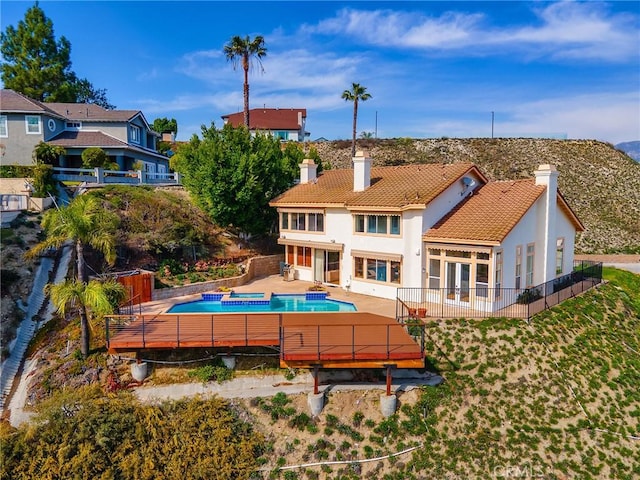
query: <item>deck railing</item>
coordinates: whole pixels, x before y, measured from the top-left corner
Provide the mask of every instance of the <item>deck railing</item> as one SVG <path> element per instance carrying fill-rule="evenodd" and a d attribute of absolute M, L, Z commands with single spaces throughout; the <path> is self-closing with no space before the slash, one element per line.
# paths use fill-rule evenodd
<path fill-rule="evenodd" d="M 487 287 L 475 288 L 398 288 L 396 304 L 396 317 L 401 323 L 423 318 L 478 318 L 501 317 L 530 319 L 534 315 L 580 293 L 602 282 L 602 264 L 588 261 L 574 262 L 574 270 L 570 273 L 534 287 L 517 289 L 513 288 L 491 288 Z"/>
<path fill-rule="evenodd" d="M 282 361 L 346 360 L 399 360 L 424 358 L 424 331 L 396 323 L 358 323 L 350 324 L 322 323 L 310 325 L 283 325 L 283 316 L 279 313 L 238 314 L 199 314 L 115 315 L 106 317 L 106 340 L 108 349 L 119 350 L 129 350 L 173 348 L 218 347 L 244 347 L 265 346 L 279 349 Z"/>
<path fill-rule="evenodd" d="M 326 359 L 349 360 L 373 359 L 378 360 L 392 360 L 424 357 L 424 332 L 421 328 L 414 331 L 408 330 L 407 325 L 395 324 L 364 324 L 339 325 L 333 324 L 318 324 L 307 326 L 282 326 L 280 332 L 281 359 L 286 361 L 290 360 L 319 361 Z M 407 332 L 415 344 L 407 344 Z"/>
<path fill-rule="evenodd" d="M 155 173 L 138 170 L 134 171 L 106 170 L 98 167 L 92 169 L 78 168 L 53 167 L 53 178 L 60 181 L 72 181 L 100 184 L 158 184 L 158 183 L 179 185 L 181 181 L 179 173 Z"/>

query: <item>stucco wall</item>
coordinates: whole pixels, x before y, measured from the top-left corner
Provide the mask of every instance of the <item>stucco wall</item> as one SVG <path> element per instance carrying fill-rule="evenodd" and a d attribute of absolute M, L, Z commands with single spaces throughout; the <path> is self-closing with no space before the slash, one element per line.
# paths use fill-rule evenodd
<path fill-rule="evenodd" d="M 43 133 L 46 128 L 46 119 L 43 124 L 42 115 L 34 115 L 40 118 L 41 134 L 26 134 L 26 114 L 19 114 L 7 113 L 7 124 L 8 137 L 4 137 L 0 138 L 0 142 L 5 146 L 5 153 L 0 159 L 2 165 L 33 165 L 32 153 L 35 147 L 44 138 Z"/>
<path fill-rule="evenodd" d="M 270 256 L 254 257 L 249 260 L 247 271 L 243 274 L 239 276 L 223 279 L 175 287 L 160 289 L 154 289 L 152 293 L 153 300 L 161 300 L 181 296 L 189 295 L 211 291 L 223 286 L 230 288 L 246 284 L 254 278 L 262 277 L 279 273 L 279 264 L 283 259 L 283 255 L 272 255 Z"/>

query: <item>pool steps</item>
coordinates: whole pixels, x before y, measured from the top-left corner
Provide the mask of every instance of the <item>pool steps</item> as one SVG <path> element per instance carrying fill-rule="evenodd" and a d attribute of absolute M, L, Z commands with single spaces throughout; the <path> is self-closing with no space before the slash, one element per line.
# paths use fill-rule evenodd
<path fill-rule="evenodd" d="M 205 293 L 201 294 L 202 301 L 220 302 L 225 305 L 269 305 L 271 302 L 272 292 L 263 293 L 261 297 L 234 297 L 231 292 L 216 292 L 212 293 Z M 329 292 L 323 292 L 311 291 L 309 292 L 305 292 L 305 300 L 326 300 Z M 277 294 L 280 295 L 287 295 L 285 294 Z"/>

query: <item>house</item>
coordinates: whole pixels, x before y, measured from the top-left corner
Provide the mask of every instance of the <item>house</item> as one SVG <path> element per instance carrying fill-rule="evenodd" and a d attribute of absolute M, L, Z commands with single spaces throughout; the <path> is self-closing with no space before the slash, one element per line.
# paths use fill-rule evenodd
<path fill-rule="evenodd" d="M 552 165 L 541 165 L 532 178 L 514 181 L 490 182 L 473 163 L 440 164 L 418 164 L 372 168 L 372 160 L 361 151 L 353 159 L 354 169 L 327 170 L 316 176 L 316 164 L 306 158 L 301 165 L 300 182 L 270 202 L 279 213 L 280 235 L 278 243 L 285 247 L 285 261 L 295 269 L 297 278 L 342 286 L 353 292 L 394 299 L 400 287 L 424 289 L 435 303 L 445 295 L 448 302 L 464 305 L 472 298 L 492 311 L 501 307 L 503 289 L 522 289 L 541 284 L 572 271 L 575 235 L 583 226 L 557 188 L 558 171 Z"/>
<path fill-rule="evenodd" d="M 249 130 L 253 133 L 259 132 L 268 133 L 283 141 L 303 141 L 310 135 L 305 130 L 306 118 L 307 114 L 305 109 L 295 109 L 263 108 L 249 110 L 249 117 L 250 121 Z M 229 124 L 234 127 L 244 125 L 244 111 L 222 116 L 224 124 Z"/>
<path fill-rule="evenodd" d="M 119 165 L 120 170 L 129 170 L 138 161 L 143 162 L 145 171 L 152 173 L 168 173 L 168 158 L 158 153 L 155 144 L 160 135 L 152 130 L 141 111 L 135 110 L 107 110 L 95 104 L 57 103 L 45 103 L 32 99 L 12 90 L 2 89 L 0 93 L 0 141 L 4 146 L 4 154 L 1 160 L 1 165 L 29 165 L 33 163 L 32 154 L 36 145 L 43 141 L 53 145 L 64 147 L 67 153 L 56 166 L 69 167 L 78 167 L 82 165 L 81 154 L 88 147 L 101 147 L 113 161 Z"/>

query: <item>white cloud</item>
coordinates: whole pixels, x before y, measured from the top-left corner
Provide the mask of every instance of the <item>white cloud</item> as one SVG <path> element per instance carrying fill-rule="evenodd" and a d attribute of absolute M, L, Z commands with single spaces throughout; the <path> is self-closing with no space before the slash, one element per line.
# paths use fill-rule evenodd
<path fill-rule="evenodd" d="M 490 55 L 520 52 L 539 56 L 548 55 L 554 58 L 577 58 L 621 61 L 638 57 L 638 17 L 627 14 L 614 14 L 607 12 L 603 5 L 595 2 L 559 2 L 532 11 L 539 20 L 537 24 L 496 26 L 489 24 L 490 20 L 485 14 L 456 12 L 451 11 L 435 17 L 414 11 L 372 10 L 342 9 L 332 18 L 323 20 L 314 26 L 306 25 L 301 28 L 301 32 L 328 35 L 349 36 L 364 44 L 393 48 L 414 48 L 436 53 L 464 50 L 465 55 Z"/>
<path fill-rule="evenodd" d="M 594 139 L 616 143 L 640 138 L 640 100 L 638 91 L 626 93 L 598 93 L 520 102 L 511 107 L 505 105 L 495 111 L 495 137 L 509 137 L 520 136 L 524 137 L 563 136 L 574 139 Z M 491 133 L 491 119 L 490 112 L 478 112 L 470 118 L 434 116 L 423 118 L 417 116 L 407 119 L 406 128 L 408 136 L 453 137 L 488 137 Z"/>

